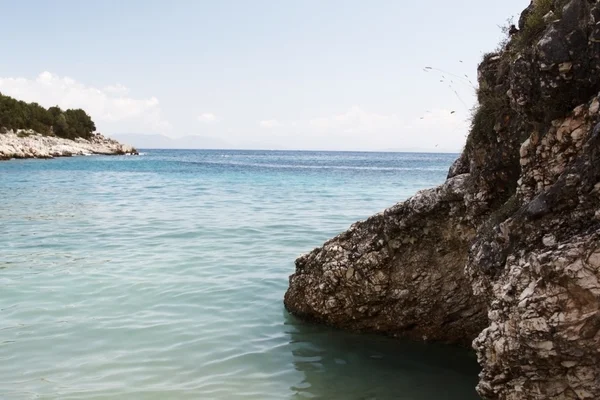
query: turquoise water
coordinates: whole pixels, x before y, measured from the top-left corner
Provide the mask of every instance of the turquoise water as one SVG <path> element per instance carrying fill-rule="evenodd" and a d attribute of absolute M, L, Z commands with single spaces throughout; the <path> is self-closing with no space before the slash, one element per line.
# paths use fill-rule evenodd
<path fill-rule="evenodd" d="M 356 153 L 206 151 L 150 151 L 139 157 L 85 157 L 50 160 L 23 160 L 0 163 L 0 399 L 403 399 L 407 400 L 474 399 L 478 369 L 473 354 L 462 349 L 350 334 L 303 323 L 288 315 L 281 304 L 295 258 L 360 220 L 422 189 L 442 182 L 455 155 Z"/>

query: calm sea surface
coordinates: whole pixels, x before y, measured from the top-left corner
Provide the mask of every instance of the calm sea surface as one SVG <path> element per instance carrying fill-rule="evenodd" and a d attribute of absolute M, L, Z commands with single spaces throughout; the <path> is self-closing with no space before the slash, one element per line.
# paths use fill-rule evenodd
<path fill-rule="evenodd" d="M 417 190 L 441 183 L 455 155 L 363 153 L 225 151 L 148 151 L 140 157 L 84 157 L 49 160 L 25 160 L 0 163 L 0 399 L 347 399 L 474 400 L 478 369 L 473 353 L 461 349 L 349 334 L 300 322 L 287 314 L 281 303 L 295 258 L 360 220 L 414 194 Z"/>

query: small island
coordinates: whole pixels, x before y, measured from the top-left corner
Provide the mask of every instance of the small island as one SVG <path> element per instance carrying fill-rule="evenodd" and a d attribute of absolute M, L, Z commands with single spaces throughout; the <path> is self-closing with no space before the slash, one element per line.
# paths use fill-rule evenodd
<path fill-rule="evenodd" d="M 32 158 L 48 158 L 98 154 L 99 155 L 115 155 L 138 154 L 137 150 L 131 146 L 122 144 L 115 140 L 97 133 L 95 124 L 89 115 L 82 109 L 69 109 L 64 111 L 56 106 L 47 109 L 36 103 L 26 103 L 0 93 L 0 160 Z"/>

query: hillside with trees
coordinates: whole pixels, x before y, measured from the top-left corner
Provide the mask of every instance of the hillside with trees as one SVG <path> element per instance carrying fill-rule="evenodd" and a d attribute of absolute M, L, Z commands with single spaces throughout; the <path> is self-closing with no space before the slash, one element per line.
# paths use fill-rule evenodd
<path fill-rule="evenodd" d="M 89 139 L 95 131 L 96 127 L 90 116 L 83 109 L 69 109 L 64 111 L 57 106 L 51 107 L 47 109 L 36 103 L 26 103 L 0 93 L 0 132 L 8 130 L 29 129 L 44 135 L 53 136 L 70 139 L 74 139 L 79 137 Z"/>

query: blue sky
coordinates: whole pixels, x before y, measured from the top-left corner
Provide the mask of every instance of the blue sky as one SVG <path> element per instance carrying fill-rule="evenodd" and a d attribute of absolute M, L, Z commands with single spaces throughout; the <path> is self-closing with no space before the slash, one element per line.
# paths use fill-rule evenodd
<path fill-rule="evenodd" d="M 472 86 L 448 73 L 476 81 L 476 67 L 483 53 L 494 49 L 502 36 L 499 26 L 527 6 L 529 0 L 483 1 L 325 1 L 200 1 L 18 1 L 0 0 L 4 34 L 0 40 L 0 92 L 48 106 L 81 107 L 90 113 L 103 133 L 161 134 L 174 138 L 190 135 L 215 138 L 225 147 L 244 148 L 370 150 L 459 150 L 464 143 L 470 108 L 474 101 Z M 422 71 L 427 65 L 447 72 Z"/>

